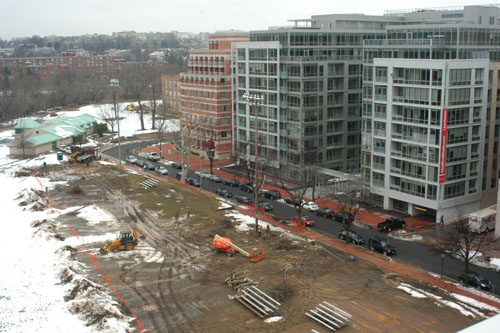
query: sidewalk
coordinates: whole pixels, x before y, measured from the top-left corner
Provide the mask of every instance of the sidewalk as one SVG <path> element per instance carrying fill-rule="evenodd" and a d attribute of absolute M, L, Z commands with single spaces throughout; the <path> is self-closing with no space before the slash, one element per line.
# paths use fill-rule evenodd
<path fill-rule="evenodd" d="M 370 209 L 365 207 L 361 207 L 358 213 L 358 220 L 376 229 L 378 223 L 383 222 L 388 218 L 392 216 L 374 209 Z M 406 222 L 405 230 L 408 232 L 420 232 L 431 229 L 436 228 L 436 223 L 414 216 L 404 218 Z M 219 170 L 219 168 L 233 164 L 234 160 L 229 159 L 225 160 L 218 160 L 213 162 L 213 173 L 218 175 L 224 179 L 236 179 L 242 182 L 247 182 L 246 177 L 237 176 L 231 173 Z M 162 144 L 162 157 L 167 160 L 181 162 L 181 155 L 179 151 L 175 150 L 173 144 Z M 191 155 L 191 169 L 196 171 L 200 170 L 200 164 L 203 171 L 210 172 L 210 161 L 197 155 Z M 323 208 L 329 208 L 338 213 L 338 206 L 335 200 L 331 198 L 324 198 L 316 199 L 316 203 Z M 278 190 L 281 194 L 282 198 L 290 197 L 290 194 L 281 188 L 273 186 L 264 183 L 263 190 Z M 142 149 L 145 152 L 156 152 L 160 155 L 159 146 L 153 146 Z M 304 198 L 307 202 L 311 199 Z"/>

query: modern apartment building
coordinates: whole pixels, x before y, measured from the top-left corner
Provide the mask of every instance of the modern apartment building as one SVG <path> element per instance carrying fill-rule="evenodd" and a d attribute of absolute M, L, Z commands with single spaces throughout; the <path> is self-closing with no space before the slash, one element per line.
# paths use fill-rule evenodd
<path fill-rule="evenodd" d="M 496 121 L 498 86 L 498 67 L 495 62 L 500 61 L 500 10 L 494 6 L 468 6 L 461 8 L 397 11 L 385 13 L 401 21 L 386 26 L 386 40 L 364 42 L 363 107 L 362 175 L 369 181 L 371 190 L 380 205 L 387 209 L 396 209 L 412 215 L 426 213 L 440 221 L 442 216 L 447 221 L 490 204 L 485 199 L 486 193 L 492 192 L 492 202 L 498 176 L 498 128 Z"/>
<path fill-rule="evenodd" d="M 255 160 L 255 126 L 258 132 L 259 158 L 268 166 L 278 168 L 284 177 L 297 180 L 305 179 L 309 166 L 319 166 L 335 170 L 358 171 L 360 163 L 362 85 L 362 47 L 364 39 L 382 39 L 386 36 L 382 30 L 383 24 L 375 25 L 371 23 L 357 31 L 345 31 L 346 27 L 325 28 L 322 23 L 325 18 L 314 18 L 307 23 L 313 23 L 310 27 L 278 28 L 266 31 L 255 31 L 250 33 L 250 43 L 233 43 L 233 59 L 234 63 L 233 78 L 233 126 L 235 154 L 241 159 Z M 263 96 L 263 106 L 247 105 L 244 94 Z M 329 15 L 330 19 L 350 17 L 371 22 L 376 19 L 362 15 Z"/>
<path fill-rule="evenodd" d="M 178 75 L 167 75 L 163 74 L 165 75 L 161 75 L 162 91 L 162 98 L 164 107 L 171 113 L 180 114 L 180 106 L 181 102 L 180 93 L 180 83 Z"/>
<path fill-rule="evenodd" d="M 193 137 L 195 150 L 204 151 L 208 140 L 212 140 L 215 144 L 215 159 L 224 159 L 232 157 L 232 136 L 231 107 L 232 103 L 231 88 L 231 43 L 236 42 L 248 41 L 248 33 L 233 31 L 215 33 L 209 37 L 209 48 L 191 51 L 188 65 L 190 71 L 180 74 L 181 114 L 181 126 L 189 126 Z"/>

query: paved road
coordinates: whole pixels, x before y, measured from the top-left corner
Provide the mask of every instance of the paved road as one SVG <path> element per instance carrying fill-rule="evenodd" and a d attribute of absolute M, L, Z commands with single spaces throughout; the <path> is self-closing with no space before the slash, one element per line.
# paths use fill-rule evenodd
<path fill-rule="evenodd" d="M 464 271 L 464 267 L 463 262 L 447 255 L 444 259 L 444 265 L 442 266 L 443 261 L 440 254 L 433 248 L 419 242 L 405 241 L 396 239 L 389 237 L 389 242 L 397 248 L 397 258 L 411 265 L 436 274 L 440 274 L 443 266 L 443 275 L 453 279 L 457 279 L 458 274 Z M 318 231 L 336 238 L 339 231 L 344 228 L 341 224 L 332 220 L 318 216 L 313 213 L 303 211 L 303 213 L 315 220 L 316 224 L 313 228 Z M 253 201 L 253 195 L 236 188 L 217 183 L 202 178 L 202 189 L 215 193 L 216 189 L 223 188 L 231 192 L 233 196 L 244 195 L 249 196 Z M 279 202 L 272 202 L 274 209 L 272 213 L 277 219 L 289 219 L 297 215 L 296 210 L 292 206 Z M 500 295 L 500 275 L 493 270 L 471 264 L 471 269 L 481 274 L 495 285 L 498 286 L 494 291 L 495 294 Z M 122 158 L 124 161 L 126 156 L 135 154 L 134 149 L 144 147 L 156 143 L 155 141 L 145 141 L 132 143 L 122 145 Z M 387 236 L 376 230 L 365 227 L 353 226 L 352 229 L 356 231 L 364 237 L 366 241 L 373 236 Z M 165 166 L 169 170 L 168 177 L 175 178 L 176 173 L 181 171 L 169 166 Z M 104 152 L 113 157 L 118 158 L 118 148 L 116 147 Z M 189 170 L 188 177 L 199 178 L 193 171 Z"/>

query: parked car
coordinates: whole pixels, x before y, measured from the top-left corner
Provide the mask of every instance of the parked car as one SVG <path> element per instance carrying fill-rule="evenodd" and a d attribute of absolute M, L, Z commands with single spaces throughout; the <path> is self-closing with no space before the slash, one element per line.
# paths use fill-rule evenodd
<path fill-rule="evenodd" d="M 168 175 L 168 169 L 162 166 L 163 167 L 159 167 L 158 171 L 157 169 L 158 173 L 159 173 L 163 175 Z"/>
<path fill-rule="evenodd" d="M 273 210 L 274 208 L 272 204 L 266 201 L 259 201 L 259 206 L 263 208 L 264 210 L 264 211 L 268 212 Z"/>
<path fill-rule="evenodd" d="M 299 199 L 300 198 L 293 197 L 289 197 L 284 199 L 286 203 L 297 207 L 298 206 L 305 203 L 304 201 Z"/>
<path fill-rule="evenodd" d="M 156 165 L 151 162 L 147 161 L 146 160 L 145 165 L 144 167 L 149 170 L 156 170 Z"/>
<path fill-rule="evenodd" d="M 249 193 L 253 193 L 253 185 L 249 182 L 245 182 L 247 183 L 241 183 L 240 186 L 239 186 L 242 191 L 245 191 Z"/>
<path fill-rule="evenodd" d="M 176 174 L 176 178 L 177 180 L 181 180 L 182 178 L 182 172 L 177 172 Z"/>
<path fill-rule="evenodd" d="M 147 154 L 147 158 L 152 161 L 159 161 L 161 159 L 160 155 L 157 154 L 159 153 L 153 152 Z"/>
<path fill-rule="evenodd" d="M 137 158 L 135 156 L 131 155 L 129 156 L 128 156 L 125 158 L 126 162 L 134 164 L 137 162 Z"/>
<path fill-rule="evenodd" d="M 200 177 L 201 178 L 209 178 L 211 174 L 203 171 L 196 171 L 195 174 L 196 175 Z"/>
<path fill-rule="evenodd" d="M 236 179 L 224 179 L 223 182 L 223 184 L 229 186 L 234 187 L 238 187 L 240 186 L 240 182 Z"/>
<path fill-rule="evenodd" d="M 472 271 L 468 271 L 467 273 L 463 273 L 458 275 L 458 277 L 459 281 L 465 283 L 467 277 L 470 286 L 472 286 L 483 290 L 487 290 L 487 291 L 491 290 L 493 286 L 491 282 L 483 277 L 482 275 L 476 272 Z"/>
<path fill-rule="evenodd" d="M 314 201 L 308 201 L 310 202 L 306 202 L 303 206 L 303 208 L 312 212 L 318 211 L 319 207 Z"/>
<path fill-rule="evenodd" d="M 253 202 L 251 199 L 244 195 L 240 195 L 242 196 L 235 196 L 234 199 L 238 202 L 244 204 L 249 204 Z"/>
<path fill-rule="evenodd" d="M 135 163 L 136 165 L 142 168 L 145 166 L 145 162 L 143 160 L 137 159 Z"/>
<path fill-rule="evenodd" d="M 210 175 L 206 178 L 214 182 L 222 182 L 222 178 L 218 175 L 212 174 L 208 174 Z"/>
<path fill-rule="evenodd" d="M 315 225 L 315 221 L 308 216 L 306 215 L 302 215 L 301 218 L 303 224 L 308 227 L 311 227 Z M 291 219 L 292 224 L 297 224 L 297 216 L 296 216 Z"/>
<path fill-rule="evenodd" d="M 220 189 L 217 189 L 215 193 L 218 195 L 222 196 L 223 197 L 228 198 L 232 197 L 231 191 L 230 193 L 228 190 L 219 188 Z"/>
<path fill-rule="evenodd" d="M 321 216 L 327 218 L 332 218 L 334 215 L 335 214 L 334 211 L 328 208 L 321 208 L 316 211 L 316 215 Z"/>
<path fill-rule="evenodd" d="M 179 162 L 174 162 L 170 165 L 176 169 L 182 169 L 182 164 Z"/>
<path fill-rule="evenodd" d="M 189 178 L 188 182 L 189 184 L 189 185 L 197 187 L 201 187 L 201 183 L 198 179 L 194 178 Z"/>
<path fill-rule="evenodd" d="M 344 221 L 347 222 L 352 222 L 354 221 L 354 217 L 351 213 L 347 212 L 341 212 L 334 214 L 333 219 L 338 222 L 344 223 Z"/>
<path fill-rule="evenodd" d="M 349 242 L 359 245 L 365 244 L 365 241 L 363 237 L 358 233 L 352 230 L 350 230 L 349 233 Z M 339 233 L 339 239 L 343 240 L 347 240 L 347 234 L 346 230 L 341 230 Z"/>
<path fill-rule="evenodd" d="M 267 190 L 269 191 L 264 191 L 263 194 L 264 197 L 272 200 L 276 200 L 281 199 L 281 193 L 279 191 L 275 190 Z"/>
<path fill-rule="evenodd" d="M 393 255 L 396 254 L 397 250 L 396 248 L 388 243 L 387 239 L 380 237 L 376 236 L 369 239 L 368 244 L 370 248 L 372 251 L 374 250 L 383 254 L 389 255 Z"/>
<path fill-rule="evenodd" d="M 405 226 L 405 220 L 398 218 L 391 217 L 387 219 L 386 220 L 386 221 L 378 224 L 377 227 L 379 231 L 388 232 L 392 231 L 393 229 L 400 228 L 404 228 Z"/>

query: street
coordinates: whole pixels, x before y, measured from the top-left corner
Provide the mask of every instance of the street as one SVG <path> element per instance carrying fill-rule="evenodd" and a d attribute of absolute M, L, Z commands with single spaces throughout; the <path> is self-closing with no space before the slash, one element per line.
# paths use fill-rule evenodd
<path fill-rule="evenodd" d="M 458 274 L 463 273 L 464 267 L 463 261 L 459 260 L 448 255 L 445 256 L 444 263 L 440 253 L 432 247 L 416 241 L 409 241 L 399 240 L 388 236 L 388 242 L 397 248 L 396 258 L 410 265 L 432 273 L 440 275 L 443 266 L 443 275 L 456 281 Z M 303 214 L 307 215 L 316 221 L 316 225 L 311 229 L 336 238 L 339 231 L 343 229 L 342 224 L 316 215 L 316 214 L 304 210 Z M 253 200 L 253 194 L 242 191 L 237 187 L 233 187 L 227 186 L 221 183 L 215 183 L 207 179 L 201 179 L 202 189 L 214 193 L 219 188 L 223 188 L 229 191 L 233 194 L 233 198 L 238 195 L 246 195 Z M 279 220 L 290 219 L 297 214 L 295 208 L 287 204 L 266 199 L 265 200 L 271 202 L 275 209 L 270 213 Z M 122 159 L 124 162 L 126 155 L 134 155 L 140 159 L 147 160 L 132 153 L 135 149 L 145 147 L 154 144 L 156 141 L 145 141 L 126 144 L 122 144 Z M 476 271 L 492 282 L 495 286 L 500 286 L 500 274 L 496 273 L 494 270 L 471 264 L 471 270 Z M 362 235 L 366 241 L 373 236 L 378 236 L 387 237 L 387 235 L 382 233 L 377 230 L 353 225 L 351 229 Z M 175 176 L 180 170 L 161 164 L 168 169 L 168 177 L 175 179 Z M 108 150 L 104 154 L 118 158 L 118 146 Z M 188 177 L 199 178 L 192 170 L 188 170 Z M 500 296 L 500 288 L 494 288 L 493 292 Z M 436 231 L 432 230 L 427 232 L 433 233 Z"/>

